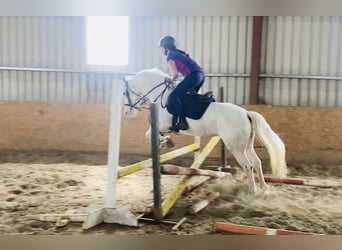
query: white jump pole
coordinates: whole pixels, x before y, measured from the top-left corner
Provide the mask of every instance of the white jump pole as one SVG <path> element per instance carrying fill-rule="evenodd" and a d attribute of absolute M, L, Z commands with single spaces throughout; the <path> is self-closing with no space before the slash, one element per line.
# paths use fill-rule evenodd
<path fill-rule="evenodd" d="M 120 145 L 121 124 L 122 102 L 122 81 L 119 81 L 112 85 L 112 91 L 110 113 L 109 140 L 108 156 L 107 163 L 108 161 L 107 188 L 105 200 L 105 208 L 114 208 L 116 204 L 116 184 L 119 161 Z"/>
<path fill-rule="evenodd" d="M 198 144 L 200 146 L 201 141 L 201 137 L 199 136 L 195 136 L 194 139 L 194 143 Z M 198 158 L 200 154 L 200 150 L 198 150 L 194 152 L 194 160 L 195 162 Z"/>
<path fill-rule="evenodd" d="M 92 206 L 87 213 L 76 214 L 52 215 L 48 215 L 41 218 L 44 220 L 57 220 L 58 224 L 60 222 L 65 223 L 64 220 L 71 221 L 75 220 L 83 222 L 82 228 L 85 230 L 93 227 L 103 222 L 108 223 L 114 223 L 132 226 L 138 226 L 138 221 L 135 215 L 131 212 L 131 208 L 130 204 L 126 204 L 120 207 L 116 207 L 116 188 L 118 169 L 119 162 L 120 142 L 121 123 L 122 103 L 122 81 L 115 81 L 112 85 L 110 112 L 109 137 L 108 157 L 107 162 L 108 166 L 107 179 L 107 187 L 104 205 L 98 206 Z"/>
<path fill-rule="evenodd" d="M 120 141 L 121 124 L 122 102 L 122 89 L 123 91 L 122 81 L 115 81 L 112 85 L 109 132 L 108 165 L 107 188 L 105 198 L 104 207 L 89 212 L 87 217 L 83 224 L 83 229 L 88 229 L 102 222 L 109 223 L 115 223 L 132 226 L 137 226 L 138 221 L 135 215 L 130 211 L 131 207 L 129 203 L 120 207 L 116 207 L 116 190 L 118 167 L 119 163 Z"/>

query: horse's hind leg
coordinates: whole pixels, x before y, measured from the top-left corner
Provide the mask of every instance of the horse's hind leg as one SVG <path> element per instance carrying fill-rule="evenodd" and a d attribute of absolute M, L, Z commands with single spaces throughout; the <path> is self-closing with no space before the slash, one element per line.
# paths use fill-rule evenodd
<path fill-rule="evenodd" d="M 252 136 L 249 141 L 246 150 L 246 154 L 253 167 L 253 168 L 251 171 L 255 170 L 258 176 L 258 179 L 260 186 L 261 189 L 264 190 L 268 187 L 264 179 L 263 172 L 262 168 L 261 161 L 257 155 L 255 151 L 253 146 L 254 140 L 254 136 Z M 254 175 L 253 177 L 253 182 L 254 180 Z M 255 186 L 255 181 L 254 184 Z"/>
<path fill-rule="evenodd" d="M 233 150 L 232 153 L 237 161 L 240 165 L 244 171 L 247 176 L 249 183 L 249 193 L 254 193 L 256 192 L 256 188 L 253 171 L 251 162 L 249 160 L 246 154 L 244 149 L 242 150 Z"/>

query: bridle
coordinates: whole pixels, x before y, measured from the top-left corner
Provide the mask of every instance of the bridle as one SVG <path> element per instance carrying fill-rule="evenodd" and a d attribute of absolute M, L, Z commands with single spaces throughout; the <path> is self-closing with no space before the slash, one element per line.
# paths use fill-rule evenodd
<path fill-rule="evenodd" d="M 154 87 L 146 93 L 142 95 L 133 91 L 129 86 L 129 84 L 127 80 L 123 77 L 123 80 L 125 84 L 125 87 L 124 96 L 125 94 L 128 101 L 128 103 L 125 103 L 124 106 L 128 106 L 130 108 L 130 112 L 132 109 L 136 109 L 140 111 L 142 110 L 138 106 L 139 104 L 142 105 L 148 101 L 148 100 L 147 96 L 151 93 L 156 89 L 163 85 L 165 85 L 163 90 L 161 92 L 152 102 L 156 102 L 160 97 L 161 101 L 160 103 L 163 109 L 164 108 L 166 107 L 166 103 L 164 106 L 163 101 L 163 97 L 166 91 L 166 90 L 174 88 L 172 81 L 168 78 L 165 78 L 165 80 Z M 135 102 L 133 103 L 131 96 L 132 95 L 133 95 L 137 98 Z"/>

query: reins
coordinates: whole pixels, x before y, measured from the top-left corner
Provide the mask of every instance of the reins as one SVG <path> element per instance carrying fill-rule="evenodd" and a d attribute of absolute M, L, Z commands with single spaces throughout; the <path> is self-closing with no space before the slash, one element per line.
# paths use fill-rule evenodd
<path fill-rule="evenodd" d="M 148 91 L 148 92 L 141 96 L 141 95 L 133 91 L 129 86 L 128 81 L 126 81 L 123 77 L 123 81 L 125 82 L 125 92 L 124 92 L 127 98 L 128 102 L 128 104 L 124 104 L 124 105 L 129 107 L 132 109 L 134 108 L 140 111 L 142 109 L 137 106 L 139 103 L 144 104 L 147 100 L 147 96 L 151 93 L 156 89 L 163 85 L 165 85 L 165 87 L 161 92 L 152 102 L 156 102 L 160 97 L 161 101 L 160 103 L 162 108 L 166 108 L 166 103 L 164 106 L 163 101 L 163 97 L 167 89 L 173 88 L 172 82 L 171 80 L 167 78 L 162 82 L 157 85 Z M 134 95 L 139 98 L 133 103 L 131 98 L 131 94 L 135 94 Z"/>

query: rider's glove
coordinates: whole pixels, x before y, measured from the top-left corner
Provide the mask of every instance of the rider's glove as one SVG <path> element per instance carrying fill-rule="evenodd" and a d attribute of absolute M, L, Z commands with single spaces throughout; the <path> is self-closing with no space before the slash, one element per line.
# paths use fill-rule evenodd
<path fill-rule="evenodd" d="M 165 82 L 168 83 L 172 84 L 173 82 L 171 78 L 167 78 L 166 77 Z"/>

